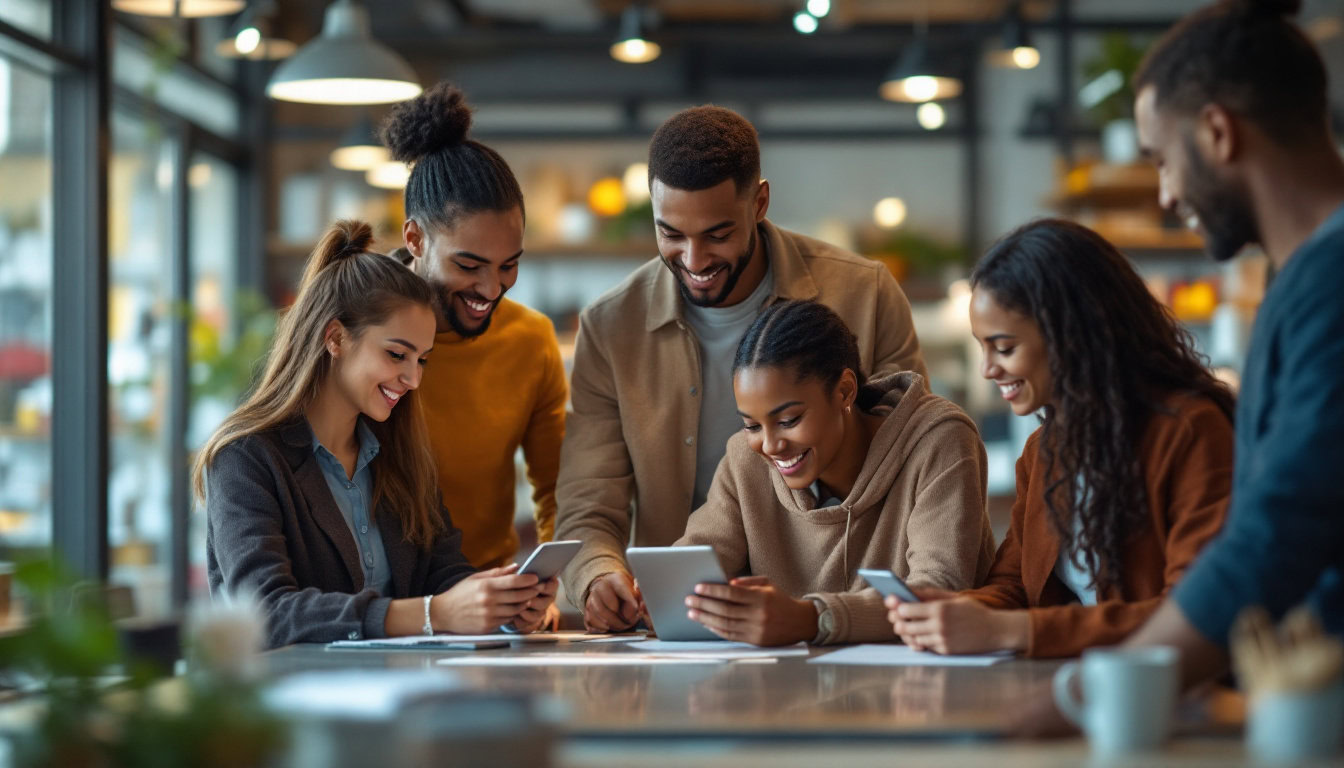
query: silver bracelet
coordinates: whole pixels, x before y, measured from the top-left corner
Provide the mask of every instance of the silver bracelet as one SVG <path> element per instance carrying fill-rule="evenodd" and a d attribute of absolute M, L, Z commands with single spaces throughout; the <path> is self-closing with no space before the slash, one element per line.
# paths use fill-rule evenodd
<path fill-rule="evenodd" d="M 423 631 L 425 635 L 434 635 L 434 630 L 431 621 L 431 616 L 430 611 L 432 595 L 425 595 L 423 599 L 424 609 L 424 620 Z"/>

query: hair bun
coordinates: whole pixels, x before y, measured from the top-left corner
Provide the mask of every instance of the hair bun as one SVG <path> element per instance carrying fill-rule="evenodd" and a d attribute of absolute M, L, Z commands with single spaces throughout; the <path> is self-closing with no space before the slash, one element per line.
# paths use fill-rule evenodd
<path fill-rule="evenodd" d="M 1300 12 L 1302 5 L 1302 0 L 1235 0 L 1235 5 L 1242 12 L 1248 15 L 1266 15 L 1291 17 L 1296 15 Z"/>
<path fill-rule="evenodd" d="M 380 138 L 395 160 L 411 164 L 432 153 L 460 144 L 466 139 L 472 120 L 472 111 L 461 91 L 449 82 L 440 82 L 415 98 L 399 104 L 384 121 L 380 130 Z"/>

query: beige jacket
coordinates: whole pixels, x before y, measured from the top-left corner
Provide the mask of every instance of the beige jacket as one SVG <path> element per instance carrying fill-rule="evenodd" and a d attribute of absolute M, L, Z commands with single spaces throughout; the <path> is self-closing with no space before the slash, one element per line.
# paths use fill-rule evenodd
<path fill-rule="evenodd" d="M 695 479 L 701 376 L 698 339 L 683 317 L 683 307 L 675 276 L 655 257 L 581 313 L 571 386 L 571 411 L 567 417 L 557 489 L 556 539 L 581 539 L 585 545 L 562 576 L 570 600 L 581 609 L 592 580 L 605 573 L 627 570 L 623 552 L 628 544 L 665 547 L 682 535 L 690 513 Z M 817 299 L 836 311 L 857 336 L 862 365 L 872 376 L 910 369 L 925 374 L 908 302 L 898 284 L 882 264 L 800 235 L 780 230 L 766 220 L 760 227 L 773 274 L 774 289 L 766 304 L 789 299 Z"/>
<path fill-rule="evenodd" d="M 792 491 L 770 461 L 752 451 L 743 431 L 731 437 L 705 504 L 691 515 L 685 534 L 676 545 L 712 545 L 728 576 L 762 575 L 787 594 L 813 599 L 820 610 L 816 643 L 850 643 L 894 640 L 881 596 L 856 574 L 859 568 L 889 569 L 908 583 L 961 591 L 983 582 L 994 557 L 993 540 L 986 509 L 986 454 L 974 423 L 954 404 L 927 392 L 920 375 L 902 372 L 871 382 L 887 393 L 873 412 L 887 416 L 875 435 L 853 489 L 840 505 L 820 508 L 811 490 Z"/>

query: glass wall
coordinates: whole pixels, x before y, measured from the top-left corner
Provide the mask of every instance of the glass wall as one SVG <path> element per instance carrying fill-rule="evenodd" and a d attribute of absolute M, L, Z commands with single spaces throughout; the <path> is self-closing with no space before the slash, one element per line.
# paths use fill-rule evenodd
<path fill-rule="evenodd" d="M 29 69 L 16 60 L 0 55 L 0 244 L 0 349 L 0 546 L 0 556 L 8 558 L 51 545 L 51 405 L 52 261 L 52 158 L 51 139 L 52 83 L 49 77 Z"/>
<path fill-rule="evenodd" d="M 110 265 L 108 346 L 108 372 L 111 454 L 108 495 L 110 581 L 134 588 L 138 612 L 143 615 L 165 614 L 171 607 L 170 543 L 171 539 L 170 488 L 172 461 L 168 428 L 171 377 L 170 338 L 172 315 L 172 189 L 175 176 L 176 144 L 157 121 L 116 109 L 112 121 L 112 149 L 109 173 L 109 243 Z"/>
<path fill-rule="evenodd" d="M 191 305 L 189 340 L 191 396 L 186 447 L 192 457 L 232 409 L 247 386 L 255 351 L 250 349 L 246 323 L 255 319 L 246 309 L 249 296 L 238 292 L 236 272 L 239 263 L 238 204 L 238 171 L 228 163 L 200 152 L 193 155 L 188 172 L 189 190 L 189 255 L 191 282 Z M 208 594 L 205 569 L 205 518 L 199 504 L 191 504 L 188 546 L 188 591 L 194 599 Z"/>

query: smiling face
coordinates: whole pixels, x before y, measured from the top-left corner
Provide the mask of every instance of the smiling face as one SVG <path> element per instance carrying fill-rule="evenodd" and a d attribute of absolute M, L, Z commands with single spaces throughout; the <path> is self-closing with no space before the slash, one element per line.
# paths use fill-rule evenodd
<path fill-rule="evenodd" d="M 1030 317 L 1003 307 L 988 290 L 978 286 L 972 293 L 970 315 L 972 333 L 981 344 L 983 353 L 982 376 L 995 382 L 1016 415 L 1029 415 L 1051 402 L 1053 382 L 1045 341 L 1036 322 Z"/>
<path fill-rule="evenodd" d="M 435 295 L 436 326 L 439 333 L 451 330 L 464 337 L 478 336 L 487 330 L 493 313 L 503 295 L 514 285 L 523 248 L 523 216 L 520 207 L 504 211 L 481 211 L 460 216 L 451 228 L 424 228 L 412 218 L 405 223 L 403 233 L 407 248 L 414 258 L 412 268 L 429 283 Z"/>
<path fill-rule="evenodd" d="M 829 392 L 822 381 L 813 377 L 799 378 L 792 368 L 770 367 L 743 367 L 734 375 L 734 390 L 737 406 L 752 450 L 769 460 L 792 490 L 806 489 L 822 475 L 841 451 L 845 438 L 845 407 L 852 405 L 858 382 L 851 371 L 846 370 L 841 379 Z"/>
<path fill-rule="evenodd" d="M 1249 192 L 1240 179 L 1214 168 L 1201 152 L 1194 136 L 1199 118 L 1182 118 L 1164 112 L 1158 107 L 1155 86 L 1149 85 L 1141 91 L 1135 103 L 1135 119 L 1142 153 L 1156 165 L 1159 175 L 1159 202 L 1162 208 L 1173 213 L 1204 238 L 1209 255 L 1220 262 L 1231 259 L 1246 245 L 1260 239 Z M 1226 113 L 1219 112 L 1219 122 L 1227 120 Z"/>
<path fill-rule="evenodd" d="M 366 327 L 357 337 L 343 331 L 337 320 L 328 329 L 328 348 L 333 354 L 333 364 L 327 385 L 334 387 L 339 397 L 355 410 L 379 422 L 385 421 L 406 393 L 417 388 L 420 383 L 426 358 L 434 342 L 435 318 L 430 308 L 419 304 L 408 303 L 390 314 L 383 323 Z"/>
<path fill-rule="evenodd" d="M 676 277 L 684 299 L 693 305 L 708 307 L 730 306 L 741 302 L 757 287 L 766 270 L 765 257 L 757 255 L 757 224 L 764 219 L 769 201 L 769 184 L 762 180 L 755 188 L 740 193 L 731 178 L 707 189 L 691 191 L 669 187 L 656 177 L 650 187 L 658 248 L 663 262 Z"/>

